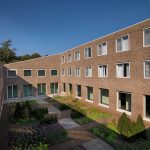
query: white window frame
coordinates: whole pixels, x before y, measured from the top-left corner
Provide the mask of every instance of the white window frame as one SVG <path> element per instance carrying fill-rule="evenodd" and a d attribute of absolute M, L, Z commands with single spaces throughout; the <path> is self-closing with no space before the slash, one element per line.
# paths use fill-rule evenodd
<path fill-rule="evenodd" d="M 7 78 L 17 78 L 17 69 L 8 69 L 7 72 Z M 8 75 L 8 71 L 15 71 L 16 72 L 16 76 L 12 77 Z"/>
<path fill-rule="evenodd" d="M 76 90 L 76 98 L 81 99 L 82 95 L 82 86 L 78 84 L 77 83 L 75 88 Z M 78 91 L 77 90 L 77 86 L 81 86 L 81 96 L 79 96 L 81 97 L 77 96 Z"/>
<path fill-rule="evenodd" d="M 85 68 L 85 77 L 92 77 L 93 73 L 92 72 L 92 66 L 87 66 Z M 87 76 L 86 73 L 86 68 L 90 68 L 91 67 L 91 76 Z"/>
<path fill-rule="evenodd" d="M 150 118 L 146 117 L 146 95 L 144 95 L 143 98 L 143 120 L 148 121 L 150 121 Z"/>
<path fill-rule="evenodd" d="M 131 35 L 127 34 L 116 38 L 115 41 L 116 49 L 116 53 L 129 51 L 130 49 L 130 36 Z M 117 41 L 120 37 L 122 39 L 123 37 L 127 36 L 128 36 L 128 48 L 129 49 L 125 50 L 118 51 L 117 46 L 118 48 L 118 44 Z M 123 40 L 121 40 L 121 41 L 122 41 Z"/>
<path fill-rule="evenodd" d="M 51 94 L 51 87 L 50 88 L 50 95 L 55 95 L 59 94 L 59 82 L 54 82 L 50 82 L 50 87 L 51 85 L 51 83 L 54 83 L 54 89 L 56 87 L 55 84 L 56 83 L 58 83 L 58 93 Z"/>
<path fill-rule="evenodd" d="M 125 112 L 126 114 L 131 116 L 132 114 L 132 93 L 130 92 L 121 91 L 117 91 L 117 105 L 116 103 L 117 108 L 116 109 L 117 111 L 122 113 Z M 119 92 L 130 94 L 131 94 L 131 112 L 130 112 L 126 110 L 120 109 L 119 106 Z"/>
<path fill-rule="evenodd" d="M 103 56 L 107 55 L 107 41 L 100 43 L 97 44 L 97 56 Z M 106 43 L 106 54 L 102 54 L 100 55 L 98 51 L 99 51 L 99 45 L 103 46 L 104 43 Z"/>
<path fill-rule="evenodd" d="M 31 76 L 23 76 L 26 77 L 32 77 L 32 69 L 24 69 L 23 72 L 24 75 L 24 71 L 29 70 L 31 71 Z"/>
<path fill-rule="evenodd" d="M 65 63 L 65 57 L 64 54 L 61 58 L 61 64 Z"/>
<path fill-rule="evenodd" d="M 63 67 L 61 70 L 61 76 L 65 76 L 65 69 Z M 64 74 L 62 74 L 62 70 L 64 70 Z"/>
<path fill-rule="evenodd" d="M 98 77 L 103 78 L 107 78 L 108 76 L 108 64 L 103 64 L 101 65 L 102 64 L 98 65 Z M 100 76 L 100 66 L 103 66 L 101 67 L 106 66 L 106 76 Z"/>
<path fill-rule="evenodd" d="M 145 42 L 145 35 L 144 37 L 145 33 L 144 31 L 147 29 L 150 29 L 150 27 L 147 28 L 144 28 L 143 30 L 143 47 L 149 47 L 150 45 L 149 43 L 149 45 L 145 45 L 144 42 L 145 44 L 144 40 Z"/>
<path fill-rule="evenodd" d="M 54 76 L 52 77 L 58 76 L 58 69 L 50 69 L 50 76 Z M 57 75 L 52 75 L 51 72 L 52 71 L 54 70 L 57 70 Z"/>
<path fill-rule="evenodd" d="M 12 94 L 13 92 L 13 85 L 17 85 L 17 90 L 18 88 L 18 85 L 16 84 L 10 84 L 12 85 L 7 85 L 7 99 L 18 99 L 18 89 L 17 91 L 17 97 L 15 98 L 8 98 L 8 86 L 12 86 Z"/>
<path fill-rule="evenodd" d="M 72 60 L 72 54 L 68 54 L 67 57 L 67 62 L 71 62 Z"/>
<path fill-rule="evenodd" d="M 37 69 L 37 76 L 40 77 L 46 77 L 46 69 Z M 39 70 L 45 70 L 45 76 L 39 76 L 38 73 Z"/>
<path fill-rule="evenodd" d="M 88 99 L 87 100 L 88 96 L 88 92 L 87 94 L 88 88 L 89 87 L 90 87 L 92 86 L 86 86 L 86 101 L 92 103 L 94 103 L 94 89 L 93 92 L 93 99 L 92 100 Z M 94 87 L 92 87 L 92 88 L 93 88 Z"/>
<path fill-rule="evenodd" d="M 145 62 L 150 62 L 150 60 L 144 60 L 144 65 L 143 63 L 144 70 L 143 68 L 144 72 L 144 79 L 150 79 L 150 77 L 146 77 L 145 74 Z"/>
<path fill-rule="evenodd" d="M 100 88 L 99 91 L 99 104 L 98 105 L 108 108 L 109 108 L 109 105 L 104 105 L 106 104 L 101 103 L 101 89 L 105 89 L 109 91 L 109 89 L 105 88 Z M 110 103 L 109 102 L 109 104 L 110 104 Z"/>
<path fill-rule="evenodd" d="M 76 67 L 75 70 L 75 77 L 80 77 L 81 75 L 81 68 L 80 67 Z M 79 69 L 79 74 L 77 74 L 77 69 Z"/>
<path fill-rule="evenodd" d="M 130 71 L 131 73 L 130 68 L 130 62 L 123 62 L 121 63 L 116 63 L 116 76 L 118 78 L 130 78 Z M 118 66 L 117 65 L 122 64 L 122 65 L 128 63 L 129 65 L 129 77 L 123 77 L 125 76 L 119 77 L 118 77 L 118 73 L 117 70 Z"/>
<path fill-rule="evenodd" d="M 73 73 L 72 73 L 72 68 L 69 68 L 67 69 L 67 76 L 72 76 Z M 70 72 L 71 71 L 71 72 Z M 71 73 L 71 74 L 70 74 Z"/>
<path fill-rule="evenodd" d="M 79 61 L 80 59 L 80 50 L 79 50 L 75 52 L 74 55 L 74 59 L 75 61 Z M 77 53 L 79 53 L 79 58 L 77 57 L 76 56 Z M 77 59 L 76 60 L 76 58 L 77 58 Z"/>
<path fill-rule="evenodd" d="M 92 48 L 90 47 L 86 48 L 84 50 L 84 58 L 87 59 L 92 58 Z M 91 57 L 88 56 L 87 58 L 85 55 L 85 51 L 90 48 L 91 50 Z M 89 55 L 89 52 L 88 53 Z"/>

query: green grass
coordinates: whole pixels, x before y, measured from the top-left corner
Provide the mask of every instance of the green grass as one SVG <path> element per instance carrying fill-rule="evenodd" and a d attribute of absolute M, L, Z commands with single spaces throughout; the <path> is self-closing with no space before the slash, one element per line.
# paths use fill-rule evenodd
<path fill-rule="evenodd" d="M 78 118 L 74 119 L 74 121 L 81 125 L 87 124 L 93 121 L 89 118 L 87 117 L 80 117 L 82 118 Z"/>

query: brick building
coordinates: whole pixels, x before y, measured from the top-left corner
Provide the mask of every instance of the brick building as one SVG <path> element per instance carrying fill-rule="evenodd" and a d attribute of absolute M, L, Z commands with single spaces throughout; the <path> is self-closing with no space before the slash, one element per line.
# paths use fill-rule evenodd
<path fill-rule="evenodd" d="M 44 95 L 48 95 L 64 93 L 68 94 L 71 92 L 73 96 L 92 105 L 96 105 L 102 109 L 111 113 L 121 114 L 122 112 L 126 112 L 133 119 L 137 118 L 137 114 L 141 114 L 146 122 L 150 124 L 150 19 L 146 20 L 131 26 L 115 32 L 68 50 L 60 54 L 52 55 L 25 61 L 8 64 L 4 65 L 3 69 L 4 81 L 3 89 L 4 99 L 12 99 Z"/>

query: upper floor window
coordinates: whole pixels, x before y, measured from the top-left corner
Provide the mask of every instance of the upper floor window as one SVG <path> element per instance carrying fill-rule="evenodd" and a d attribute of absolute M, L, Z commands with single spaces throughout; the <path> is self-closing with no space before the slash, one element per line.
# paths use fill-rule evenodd
<path fill-rule="evenodd" d="M 67 58 L 67 62 L 71 62 L 72 60 L 71 54 L 68 54 Z"/>
<path fill-rule="evenodd" d="M 120 78 L 126 78 L 130 77 L 130 64 L 128 63 L 120 63 L 122 64 L 117 64 L 116 70 L 117 68 L 116 73 L 117 71 L 117 77 Z"/>
<path fill-rule="evenodd" d="M 72 69 L 70 68 L 68 68 L 67 73 L 68 76 L 72 76 Z"/>
<path fill-rule="evenodd" d="M 143 36 L 143 46 L 150 46 L 150 28 L 146 28 L 148 29 L 144 29 L 143 34 L 144 38 Z"/>
<path fill-rule="evenodd" d="M 121 37 L 117 38 L 116 45 L 117 43 L 117 52 L 120 52 L 129 50 L 129 36 L 128 35 Z"/>
<path fill-rule="evenodd" d="M 65 76 L 65 69 L 61 69 L 61 75 L 64 76 Z"/>
<path fill-rule="evenodd" d="M 62 56 L 61 61 L 61 63 L 64 63 L 65 61 L 65 56 Z"/>
<path fill-rule="evenodd" d="M 98 69 L 98 76 L 101 77 L 107 77 L 107 65 L 100 65 Z"/>
<path fill-rule="evenodd" d="M 7 77 L 12 78 L 16 78 L 17 76 L 17 70 L 13 69 L 9 69 L 11 70 L 7 70 Z"/>
<path fill-rule="evenodd" d="M 57 76 L 58 74 L 58 70 L 56 69 L 51 69 L 51 76 Z"/>
<path fill-rule="evenodd" d="M 74 60 L 75 59 L 76 60 L 80 60 L 80 51 L 79 51 L 75 52 Z"/>
<path fill-rule="evenodd" d="M 150 60 L 148 60 L 144 62 L 144 77 L 150 79 Z"/>
<path fill-rule="evenodd" d="M 32 76 L 32 70 L 31 69 L 28 69 L 24 70 L 24 76 Z"/>
<path fill-rule="evenodd" d="M 92 49 L 90 48 L 86 48 L 84 51 L 84 57 L 87 58 L 91 58 L 92 56 Z"/>
<path fill-rule="evenodd" d="M 75 69 L 75 76 L 78 77 L 80 76 L 80 68 L 78 67 L 76 68 Z"/>
<path fill-rule="evenodd" d="M 99 56 L 103 55 L 107 55 L 107 43 L 105 41 L 104 43 L 98 44 L 97 47 L 97 55 Z"/>
<path fill-rule="evenodd" d="M 44 77 L 46 75 L 45 70 L 46 69 L 39 69 L 38 72 L 38 76 L 40 77 Z"/>
<path fill-rule="evenodd" d="M 88 77 L 92 77 L 92 66 L 87 66 L 85 69 L 85 76 Z"/>

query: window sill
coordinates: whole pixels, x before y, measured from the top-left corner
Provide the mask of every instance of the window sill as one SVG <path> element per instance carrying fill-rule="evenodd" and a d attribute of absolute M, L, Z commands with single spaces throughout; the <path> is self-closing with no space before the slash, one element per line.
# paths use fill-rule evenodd
<path fill-rule="evenodd" d="M 131 49 L 126 49 L 128 50 L 117 51 L 116 49 L 116 53 L 126 52 L 130 50 Z"/>
<path fill-rule="evenodd" d="M 130 79 L 130 77 L 116 77 L 119 79 Z"/>
<path fill-rule="evenodd" d="M 101 55 L 96 55 L 99 56 L 106 56 L 108 54 L 103 54 Z"/>
<path fill-rule="evenodd" d="M 143 45 L 143 47 L 150 47 L 150 45 Z"/>
<path fill-rule="evenodd" d="M 76 96 L 77 99 L 81 99 L 81 97 Z"/>
<path fill-rule="evenodd" d="M 94 102 L 91 100 L 86 99 L 85 101 L 92 103 Z"/>
<path fill-rule="evenodd" d="M 133 114 L 130 112 L 125 110 L 119 109 L 117 109 L 117 111 L 122 113 L 126 113 L 126 114 L 131 116 Z"/>
<path fill-rule="evenodd" d="M 100 103 L 97 105 L 104 107 L 109 108 L 109 105 L 105 105 L 105 104 Z"/>
<path fill-rule="evenodd" d="M 145 121 L 149 121 L 150 123 L 150 118 L 146 117 L 143 117 L 144 122 Z"/>

